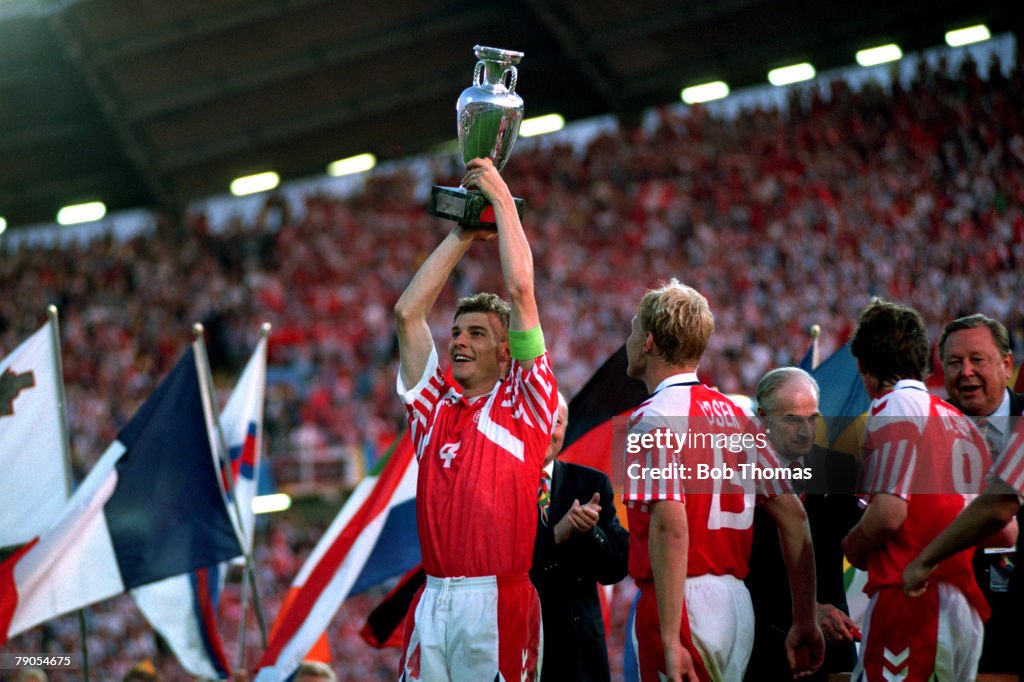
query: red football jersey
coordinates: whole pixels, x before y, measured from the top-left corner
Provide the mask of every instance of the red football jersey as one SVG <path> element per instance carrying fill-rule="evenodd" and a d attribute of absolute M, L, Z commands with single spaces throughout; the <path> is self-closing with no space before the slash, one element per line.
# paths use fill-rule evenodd
<path fill-rule="evenodd" d="M 1003 449 L 990 473 L 991 477 L 999 478 L 1017 491 L 1024 502 L 1024 418 L 1015 417 L 1015 427 L 1011 432 Z"/>
<path fill-rule="evenodd" d="M 435 348 L 418 385 L 407 391 L 399 374 L 398 389 L 406 405 L 411 437 L 418 458 L 417 505 L 417 526 L 425 571 L 435 577 L 448 577 L 526 574 L 530 568 L 536 531 L 539 474 L 552 431 L 558 402 L 556 382 L 546 354 L 536 359 L 529 373 L 514 359 L 509 374 L 488 394 L 468 402 L 440 371 Z"/>
<path fill-rule="evenodd" d="M 902 586 L 902 571 L 933 538 L 946 528 L 980 490 L 984 475 L 990 465 L 987 445 L 976 426 L 953 406 L 930 394 L 922 382 L 903 380 L 871 403 L 863 448 L 863 489 L 869 499 L 878 492 L 896 495 L 907 502 L 907 515 L 902 525 L 886 543 L 869 554 L 868 561 L 868 580 L 864 590 L 869 595 L 881 588 Z M 971 560 L 973 550 L 966 550 L 939 564 L 933 579 L 948 582 L 960 589 L 983 618 L 988 615 L 988 606 L 975 581 Z"/>
<path fill-rule="evenodd" d="M 629 573 L 638 581 L 653 580 L 648 547 L 651 502 L 666 500 L 684 501 L 689 533 L 688 575 L 731 575 L 741 579 L 747 574 L 752 539 L 754 507 L 758 498 L 792 491 L 788 481 L 762 477 L 764 471 L 782 469 L 752 415 L 724 395 L 699 383 L 694 373 L 676 375 L 665 380 L 630 417 L 625 459 L 626 473 L 623 500 L 626 505 L 630 531 Z M 654 478 L 653 469 L 664 473 Z M 732 471 L 732 478 L 725 478 L 725 472 Z"/>

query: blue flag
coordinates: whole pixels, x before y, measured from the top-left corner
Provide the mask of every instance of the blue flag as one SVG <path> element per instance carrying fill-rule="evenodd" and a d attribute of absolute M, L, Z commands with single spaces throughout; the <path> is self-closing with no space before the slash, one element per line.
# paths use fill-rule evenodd
<path fill-rule="evenodd" d="M 819 410 L 826 420 L 827 426 L 827 437 L 829 445 L 834 445 L 867 410 L 871 402 L 864 387 L 848 342 L 812 371 L 808 370 L 819 384 L 820 390 Z M 801 362 L 801 368 L 806 369 Z"/>

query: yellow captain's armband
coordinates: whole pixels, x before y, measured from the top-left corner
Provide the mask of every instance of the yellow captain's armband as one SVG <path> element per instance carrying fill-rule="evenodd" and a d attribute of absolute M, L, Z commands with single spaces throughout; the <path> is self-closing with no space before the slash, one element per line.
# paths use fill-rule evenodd
<path fill-rule="evenodd" d="M 544 354 L 545 350 L 545 345 L 541 326 L 539 324 L 526 331 L 509 330 L 509 344 L 511 356 L 518 360 L 532 360 Z"/>

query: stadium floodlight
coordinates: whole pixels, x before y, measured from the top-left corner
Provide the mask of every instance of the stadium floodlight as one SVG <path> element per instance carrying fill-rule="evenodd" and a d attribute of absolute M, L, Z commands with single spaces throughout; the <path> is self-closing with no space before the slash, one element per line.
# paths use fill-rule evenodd
<path fill-rule="evenodd" d="M 377 159 L 373 154 L 367 153 L 361 154 L 331 162 L 327 167 L 327 173 L 335 177 L 365 172 L 370 170 L 376 165 Z"/>
<path fill-rule="evenodd" d="M 770 83 L 775 86 L 783 86 L 812 79 L 817 74 L 814 68 L 809 62 L 804 62 L 774 69 L 768 72 L 767 76 Z"/>
<path fill-rule="evenodd" d="M 952 47 L 957 47 L 973 43 L 985 41 L 991 38 L 991 34 L 987 26 L 982 24 L 949 31 L 945 35 L 945 40 L 948 45 Z"/>
<path fill-rule="evenodd" d="M 61 225 L 69 225 L 95 221 L 103 218 L 106 214 L 106 208 L 105 203 L 98 201 L 66 206 L 60 209 L 57 214 L 57 222 Z"/>
<path fill-rule="evenodd" d="M 729 94 L 730 90 L 728 85 L 723 81 L 714 81 L 688 87 L 681 90 L 681 100 L 687 104 L 694 104 L 712 101 L 724 98 Z"/>
<path fill-rule="evenodd" d="M 857 51 L 856 56 L 856 61 L 863 67 L 868 67 L 899 60 L 903 55 L 901 48 L 894 43 L 883 45 Z"/>
<path fill-rule="evenodd" d="M 276 494 L 261 495 L 253 497 L 251 501 L 251 509 L 254 514 L 263 514 L 284 511 L 290 508 L 291 504 L 291 498 L 288 494 L 282 493 L 274 493 Z"/>
<path fill-rule="evenodd" d="M 1 235 L 5 232 L 7 227 L 7 223 L 6 219 L 2 216 L 0 216 L 0 235 Z"/>
<path fill-rule="evenodd" d="M 276 172 L 270 171 L 235 178 L 230 185 L 230 190 L 233 195 L 238 196 L 243 196 L 270 190 L 276 188 L 280 182 L 280 177 Z"/>
<path fill-rule="evenodd" d="M 565 124 L 564 118 L 560 114 L 554 113 L 523 120 L 518 134 L 522 137 L 528 137 L 537 136 L 554 132 L 562 129 Z"/>

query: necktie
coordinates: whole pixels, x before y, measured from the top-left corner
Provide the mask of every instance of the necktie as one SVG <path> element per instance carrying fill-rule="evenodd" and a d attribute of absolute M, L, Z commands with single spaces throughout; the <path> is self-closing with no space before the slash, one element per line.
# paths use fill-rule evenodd
<path fill-rule="evenodd" d="M 994 459 L 998 454 L 998 449 L 995 442 L 995 433 L 992 425 L 987 418 L 982 417 L 976 420 L 976 425 L 985 441 L 989 451 L 990 457 Z"/>
<path fill-rule="evenodd" d="M 542 472 L 538 492 L 537 503 L 542 523 L 546 526 L 548 525 L 548 511 L 550 504 L 550 477 L 546 472 Z"/>

